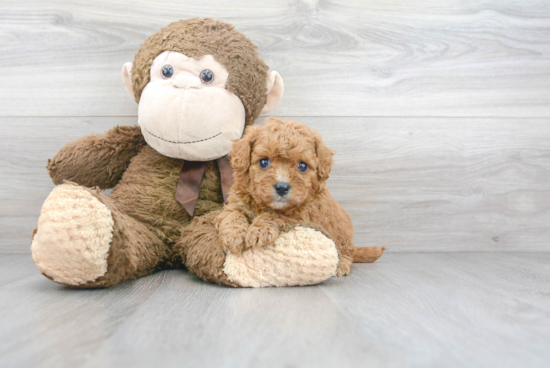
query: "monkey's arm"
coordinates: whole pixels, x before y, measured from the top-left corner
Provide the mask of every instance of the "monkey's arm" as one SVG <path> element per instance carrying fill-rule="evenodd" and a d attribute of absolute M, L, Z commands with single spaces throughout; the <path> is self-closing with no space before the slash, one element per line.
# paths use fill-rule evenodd
<path fill-rule="evenodd" d="M 52 179 L 55 184 L 61 184 L 65 179 L 87 187 L 97 186 L 102 189 L 107 189 L 115 186 L 128 166 L 130 161 L 146 144 L 139 126 L 118 126 L 103 134 L 88 136 L 67 144 L 48 162 L 47 168 Z"/>

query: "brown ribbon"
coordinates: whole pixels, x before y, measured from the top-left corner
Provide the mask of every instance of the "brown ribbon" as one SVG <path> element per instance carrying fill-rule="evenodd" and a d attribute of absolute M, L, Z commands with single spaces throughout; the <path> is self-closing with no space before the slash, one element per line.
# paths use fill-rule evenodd
<path fill-rule="evenodd" d="M 180 174 L 176 191 L 176 198 L 182 205 L 188 214 L 193 216 L 195 207 L 199 196 L 200 187 L 205 171 L 206 166 L 210 162 L 185 161 Z M 220 173 L 223 198 L 226 204 L 230 189 L 233 184 L 233 173 L 228 156 L 225 156 L 216 160 Z"/>

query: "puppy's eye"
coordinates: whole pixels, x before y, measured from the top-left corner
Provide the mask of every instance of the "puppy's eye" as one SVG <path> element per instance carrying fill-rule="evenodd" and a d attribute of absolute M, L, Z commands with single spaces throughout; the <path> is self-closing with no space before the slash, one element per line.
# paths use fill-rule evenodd
<path fill-rule="evenodd" d="M 270 164 L 270 160 L 266 158 L 262 159 L 258 162 L 258 164 L 262 169 L 266 169 Z"/>
<path fill-rule="evenodd" d="M 299 162 L 298 165 L 298 170 L 303 173 L 304 173 L 308 170 L 308 166 L 307 164 L 303 162 Z"/>
<path fill-rule="evenodd" d="M 214 75 L 212 71 L 207 69 L 206 69 L 200 72 L 200 78 L 203 84 L 208 84 L 212 83 L 214 79 Z"/>
<path fill-rule="evenodd" d="M 172 77 L 174 73 L 174 70 L 172 66 L 170 65 L 164 65 L 162 69 L 162 74 L 163 78 L 167 79 Z"/>

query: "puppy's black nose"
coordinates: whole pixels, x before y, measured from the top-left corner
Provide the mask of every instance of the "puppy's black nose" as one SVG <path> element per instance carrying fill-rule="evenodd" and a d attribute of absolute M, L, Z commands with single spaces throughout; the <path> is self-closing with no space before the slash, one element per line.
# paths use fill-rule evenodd
<path fill-rule="evenodd" d="M 280 182 L 279 182 L 274 185 L 275 190 L 279 196 L 283 196 L 287 194 L 289 192 L 290 186 L 288 183 Z"/>

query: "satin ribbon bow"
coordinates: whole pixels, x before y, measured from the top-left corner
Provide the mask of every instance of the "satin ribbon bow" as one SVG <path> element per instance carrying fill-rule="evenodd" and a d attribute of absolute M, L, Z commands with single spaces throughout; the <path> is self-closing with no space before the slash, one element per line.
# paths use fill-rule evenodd
<path fill-rule="evenodd" d="M 178 182 L 176 192 L 176 198 L 182 205 L 186 211 L 191 216 L 193 216 L 196 204 L 199 196 L 200 186 L 207 166 L 209 161 L 202 162 L 200 161 L 185 161 L 182 168 Z M 224 202 L 226 204 L 230 189 L 233 184 L 233 173 L 228 156 L 225 156 L 216 160 L 220 173 L 222 191 Z"/>

